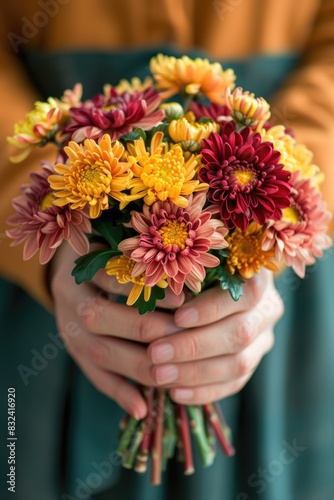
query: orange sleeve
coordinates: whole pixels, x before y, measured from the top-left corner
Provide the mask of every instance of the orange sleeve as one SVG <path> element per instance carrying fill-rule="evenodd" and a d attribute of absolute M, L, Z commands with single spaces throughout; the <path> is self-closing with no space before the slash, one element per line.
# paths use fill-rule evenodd
<path fill-rule="evenodd" d="M 19 284 L 47 308 L 51 309 L 52 303 L 45 279 L 46 267 L 39 264 L 37 256 L 28 261 L 24 262 L 22 256 L 23 246 L 10 247 L 11 240 L 5 235 L 7 217 L 14 212 L 11 202 L 12 198 L 19 195 L 20 185 L 27 181 L 30 172 L 38 168 L 41 158 L 46 159 L 50 154 L 48 150 L 37 148 L 29 158 L 20 164 L 11 164 L 8 159 L 15 151 L 7 144 L 6 137 L 13 134 L 13 124 L 24 118 L 25 114 L 32 109 L 33 104 L 37 97 L 17 57 L 9 44 L 6 49 L 5 43 L 7 39 L 6 35 L 9 31 L 6 27 L 2 16 L 0 20 L 0 35 L 4 45 L 0 49 L 0 97 L 1 101 L 0 112 L 0 196 L 1 200 L 0 223 L 0 275 L 9 280 Z"/>
<path fill-rule="evenodd" d="M 321 188 L 329 209 L 334 214 L 334 2 L 330 0 L 323 0 L 308 41 L 306 45 L 300 66 L 288 79 L 285 85 L 277 94 L 272 102 L 272 118 L 279 123 L 283 123 L 295 131 L 297 141 L 305 144 L 314 154 L 314 161 L 325 174 L 325 180 L 322 184 Z M 331 222 L 331 230 L 334 230 L 334 217 Z"/>

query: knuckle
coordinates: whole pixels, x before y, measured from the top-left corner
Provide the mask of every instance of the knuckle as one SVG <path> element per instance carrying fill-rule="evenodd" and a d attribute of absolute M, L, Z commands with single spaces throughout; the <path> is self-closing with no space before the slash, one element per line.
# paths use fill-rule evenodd
<path fill-rule="evenodd" d="M 247 353 L 243 352 L 242 352 L 236 355 L 236 372 L 238 377 L 243 376 L 249 373 L 253 368 L 253 364 L 252 360 L 248 355 Z"/>
<path fill-rule="evenodd" d="M 144 318 L 140 317 L 138 321 L 137 325 L 138 326 L 134 325 L 134 328 L 136 328 L 138 332 L 139 341 L 143 343 L 149 343 L 153 340 L 154 340 L 156 336 L 155 332 L 155 328 L 151 319 L 149 316 L 145 316 Z"/>
<path fill-rule="evenodd" d="M 185 340 L 180 350 L 180 354 L 182 359 L 187 359 L 191 360 L 193 359 L 197 359 L 202 351 L 201 347 L 200 342 L 197 335 L 188 335 Z"/>
<path fill-rule="evenodd" d="M 236 350 L 240 350 L 243 349 L 251 343 L 254 337 L 254 327 L 250 321 L 244 316 L 240 316 L 236 323 L 236 327 L 234 337 L 234 342 Z"/>
<path fill-rule="evenodd" d="M 88 353 L 89 357 L 93 363 L 94 364 L 98 366 L 103 367 L 106 365 L 107 355 L 108 355 L 108 351 L 106 347 L 101 341 L 93 339 L 90 343 L 88 349 Z"/>
<path fill-rule="evenodd" d="M 146 359 L 142 359 L 140 360 L 139 360 L 134 369 L 134 374 L 136 381 L 147 386 L 149 386 L 153 384 L 158 385 L 156 384 L 155 383 L 155 378 L 153 378 L 150 374 L 150 367 L 148 362 Z"/>

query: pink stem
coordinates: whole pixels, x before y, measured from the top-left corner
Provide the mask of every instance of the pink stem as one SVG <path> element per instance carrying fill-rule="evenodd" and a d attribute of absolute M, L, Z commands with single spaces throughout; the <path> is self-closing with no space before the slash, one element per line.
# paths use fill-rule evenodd
<path fill-rule="evenodd" d="M 227 438 L 223 430 L 223 426 L 224 424 L 220 421 L 219 416 L 216 410 L 212 404 L 203 405 L 205 413 L 215 432 L 219 442 L 223 450 L 227 456 L 231 456 L 235 454 L 235 451 L 232 445 Z"/>
<path fill-rule="evenodd" d="M 163 438 L 164 416 L 165 393 L 165 389 L 158 389 L 158 395 L 157 406 L 155 428 L 153 439 L 152 456 L 152 463 L 151 484 L 156 485 L 161 485 L 162 455 L 162 442 Z"/>
<path fill-rule="evenodd" d="M 188 420 L 187 413 L 186 409 L 184 405 L 178 405 L 177 408 L 178 417 L 177 421 L 183 450 L 185 469 L 185 475 L 189 475 L 193 474 L 195 470 L 193 460 L 191 441 L 189 425 Z"/>

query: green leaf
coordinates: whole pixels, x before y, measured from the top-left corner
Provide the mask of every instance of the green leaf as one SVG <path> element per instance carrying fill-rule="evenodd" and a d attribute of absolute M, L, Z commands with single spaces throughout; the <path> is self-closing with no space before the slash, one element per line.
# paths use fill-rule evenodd
<path fill-rule="evenodd" d="M 92 225 L 95 230 L 102 236 L 113 249 L 117 249 L 118 245 L 122 239 L 123 235 L 123 225 L 116 225 L 111 215 L 110 211 L 106 211 L 98 218 L 92 220 Z"/>
<path fill-rule="evenodd" d="M 87 234 L 87 238 L 90 244 L 91 243 L 99 243 L 105 245 L 107 244 L 107 242 L 103 236 L 96 234 Z"/>
<path fill-rule="evenodd" d="M 146 133 L 142 128 L 138 127 L 136 129 L 130 132 L 119 137 L 119 140 L 126 141 L 133 141 L 137 140 L 141 138 L 145 141 L 146 141 Z"/>
<path fill-rule="evenodd" d="M 243 287 L 244 281 L 238 277 L 234 275 L 229 274 L 227 270 L 224 267 L 220 266 L 217 268 L 217 276 L 220 282 L 220 287 L 224 290 L 228 290 L 233 300 L 237 301 L 242 296 L 243 292 Z"/>
<path fill-rule="evenodd" d="M 150 299 L 146 302 L 144 299 L 144 294 L 143 290 L 142 292 L 137 300 L 133 305 L 133 307 L 137 308 L 140 314 L 142 315 L 148 312 L 151 312 L 155 310 L 157 300 L 161 300 L 165 298 L 165 291 L 164 289 L 157 286 L 153 286 L 151 290 L 151 294 Z"/>
<path fill-rule="evenodd" d="M 163 132 L 164 136 L 163 141 L 168 140 L 169 136 L 168 132 L 169 126 L 169 124 L 167 123 L 162 123 L 152 128 L 150 132 L 149 131 L 150 138 L 152 138 L 156 132 L 160 131 Z"/>
<path fill-rule="evenodd" d="M 97 250 L 85 255 L 78 258 L 75 262 L 75 266 L 71 273 L 75 278 L 76 283 L 80 284 L 85 281 L 89 281 L 93 278 L 97 271 L 104 268 L 109 259 L 116 256 L 122 254 L 117 250 L 103 249 L 101 250 Z"/>

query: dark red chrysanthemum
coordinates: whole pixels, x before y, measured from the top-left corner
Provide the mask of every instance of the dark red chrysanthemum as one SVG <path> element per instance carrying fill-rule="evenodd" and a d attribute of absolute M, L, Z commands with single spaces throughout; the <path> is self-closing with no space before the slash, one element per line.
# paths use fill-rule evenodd
<path fill-rule="evenodd" d="M 229 108 L 225 105 L 218 104 L 216 103 L 212 103 L 208 106 L 204 105 L 204 104 L 192 102 L 190 106 L 190 110 L 195 114 L 196 120 L 198 120 L 203 117 L 211 118 L 214 121 L 219 123 L 226 120 L 231 119 L 231 113 Z"/>
<path fill-rule="evenodd" d="M 91 100 L 84 102 L 82 106 L 70 109 L 70 114 L 72 121 L 70 125 L 64 128 L 64 138 L 78 142 L 83 142 L 86 138 L 93 139 L 97 139 L 108 133 L 113 140 L 139 127 L 145 130 L 149 130 L 154 126 L 161 122 L 164 117 L 164 112 L 158 108 L 161 101 L 160 95 L 151 87 L 142 90 L 135 90 L 132 94 L 128 90 L 120 92 L 115 88 L 111 87 L 108 95 L 99 94 Z"/>
<path fill-rule="evenodd" d="M 290 172 L 283 169 L 284 165 L 278 163 L 281 154 L 273 148 L 272 142 L 261 142 L 260 133 L 253 134 L 250 128 L 246 127 L 240 132 L 236 132 L 235 122 L 230 121 L 222 124 L 221 134 L 212 133 L 210 138 L 202 141 L 202 159 L 203 165 L 199 172 L 199 179 L 210 186 L 207 195 L 209 201 L 219 206 L 221 217 L 229 229 L 237 227 L 244 231 L 252 220 L 262 225 L 269 219 L 278 220 L 282 215 L 282 209 L 289 206 L 289 196 L 291 188 L 289 182 Z"/>

